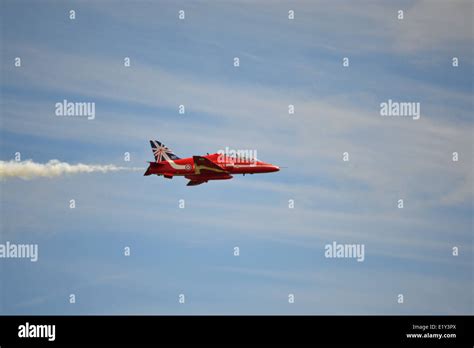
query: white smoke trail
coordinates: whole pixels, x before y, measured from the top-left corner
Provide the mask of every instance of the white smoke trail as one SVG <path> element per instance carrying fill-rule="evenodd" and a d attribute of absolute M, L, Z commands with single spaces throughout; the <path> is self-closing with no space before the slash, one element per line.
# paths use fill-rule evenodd
<path fill-rule="evenodd" d="M 122 167 L 111 164 L 103 165 L 91 165 L 79 163 L 77 164 L 71 164 L 57 160 L 51 160 L 46 163 L 36 163 L 30 160 L 20 162 L 12 160 L 10 161 L 0 161 L 0 179 L 13 178 L 31 179 L 37 177 L 57 177 L 65 174 L 88 173 L 98 172 L 103 173 L 121 171 L 140 171 L 146 168 L 126 167 Z"/>

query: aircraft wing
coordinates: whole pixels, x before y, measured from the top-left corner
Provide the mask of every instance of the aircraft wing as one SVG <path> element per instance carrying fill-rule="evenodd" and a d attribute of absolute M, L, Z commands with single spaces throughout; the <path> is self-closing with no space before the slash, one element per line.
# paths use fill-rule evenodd
<path fill-rule="evenodd" d="M 205 174 L 203 175 L 210 174 L 214 175 L 225 174 L 229 174 L 229 172 L 224 169 L 220 166 L 208 159 L 204 157 L 200 156 L 193 156 L 194 166 L 195 170 L 195 174 Z"/>

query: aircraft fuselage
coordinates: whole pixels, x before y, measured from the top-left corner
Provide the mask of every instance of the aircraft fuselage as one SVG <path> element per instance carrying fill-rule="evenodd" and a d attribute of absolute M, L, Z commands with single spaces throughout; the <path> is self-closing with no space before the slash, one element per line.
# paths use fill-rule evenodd
<path fill-rule="evenodd" d="M 271 164 L 260 161 L 235 160 L 235 161 L 230 158 L 218 158 L 221 157 L 226 157 L 219 154 L 210 154 L 212 155 L 201 156 L 208 159 L 220 167 L 221 167 L 230 174 L 248 174 L 267 173 L 279 171 L 279 167 Z M 151 175 L 153 174 L 167 176 L 186 176 L 195 174 L 200 175 L 204 175 L 196 172 L 200 171 L 200 166 L 195 164 L 193 158 L 189 157 L 172 161 L 150 162 L 150 165 L 145 175 Z M 207 168 L 205 169 L 212 172 L 212 169 Z"/>
<path fill-rule="evenodd" d="M 211 180 L 224 180 L 231 179 L 236 174 L 250 174 L 267 173 L 279 171 L 279 167 L 274 165 L 253 159 L 237 157 L 232 157 L 222 154 L 217 153 L 204 156 L 195 156 L 187 158 L 178 158 L 172 151 L 157 140 L 150 141 L 155 159 L 155 162 L 149 162 L 149 166 L 144 174 L 145 176 L 156 175 L 171 179 L 175 176 L 183 176 L 190 180 L 188 186 L 200 185 Z"/>

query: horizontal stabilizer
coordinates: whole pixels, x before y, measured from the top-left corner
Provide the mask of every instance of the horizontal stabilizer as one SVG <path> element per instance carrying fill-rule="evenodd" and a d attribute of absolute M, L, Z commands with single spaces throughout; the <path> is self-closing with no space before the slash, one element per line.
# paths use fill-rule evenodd
<path fill-rule="evenodd" d="M 148 161 L 149 165 L 145 173 L 144 172 L 144 176 L 147 176 L 153 174 L 153 170 L 154 168 L 158 168 L 162 166 L 163 166 L 163 164 L 154 162 L 149 162 Z"/>

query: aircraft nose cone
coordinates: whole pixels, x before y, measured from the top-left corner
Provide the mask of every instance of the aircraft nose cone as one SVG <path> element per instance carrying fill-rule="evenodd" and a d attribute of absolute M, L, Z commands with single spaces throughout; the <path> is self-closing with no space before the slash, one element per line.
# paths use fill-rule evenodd
<path fill-rule="evenodd" d="M 277 166 L 272 166 L 272 171 L 275 171 L 276 172 L 280 170 L 281 169 Z"/>

